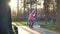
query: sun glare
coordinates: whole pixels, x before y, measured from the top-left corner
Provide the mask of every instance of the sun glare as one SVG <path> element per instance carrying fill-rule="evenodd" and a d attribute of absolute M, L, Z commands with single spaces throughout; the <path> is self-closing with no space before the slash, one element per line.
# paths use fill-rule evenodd
<path fill-rule="evenodd" d="M 11 0 L 9 4 L 12 10 L 13 10 L 14 7 L 14 10 L 17 6 L 17 0 Z"/>

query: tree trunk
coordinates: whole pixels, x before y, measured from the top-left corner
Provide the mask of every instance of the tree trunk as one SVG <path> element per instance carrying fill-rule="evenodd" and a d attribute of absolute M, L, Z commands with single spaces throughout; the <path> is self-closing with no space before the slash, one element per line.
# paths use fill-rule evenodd
<path fill-rule="evenodd" d="M 57 11 L 56 20 L 56 25 L 57 29 L 60 29 L 60 0 L 57 0 L 57 9 L 56 13 Z"/>
<path fill-rule="evenodd" d="M 11 18 L 11 11 L 9 6 L 8 5 L 9 0 L 0 0 L 0 34 L 13 34 L 12 31 Z"/>

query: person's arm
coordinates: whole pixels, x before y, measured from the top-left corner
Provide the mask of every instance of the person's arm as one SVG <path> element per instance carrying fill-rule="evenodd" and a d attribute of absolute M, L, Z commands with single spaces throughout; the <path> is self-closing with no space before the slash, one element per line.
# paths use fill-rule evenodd
<path fill-rule="evenodd" d="M 33 20 L 36 20 L 35 16 L 35 12 L 33 15 Z"/>

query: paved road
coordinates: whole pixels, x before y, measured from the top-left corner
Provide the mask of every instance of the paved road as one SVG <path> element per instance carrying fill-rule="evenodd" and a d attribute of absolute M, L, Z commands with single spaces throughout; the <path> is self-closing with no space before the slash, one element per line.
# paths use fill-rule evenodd
<path fill-rule="evenodd" d="M 42 28 L 41 28 L 38 26 L 34 26 L 34 30 L 42 33 L 43 34 L 60 34 L 60 33 L 53 31 Z"/>
<path fill-rule="evenodd" d="M 41 26 L 34 26 L 34 28 L 32 29 L 27 26 L 17 26 L 18 28 L 18 34 L 60 34 L 60 33 L 52 31 L 42 28 L 39 27 Z"/>

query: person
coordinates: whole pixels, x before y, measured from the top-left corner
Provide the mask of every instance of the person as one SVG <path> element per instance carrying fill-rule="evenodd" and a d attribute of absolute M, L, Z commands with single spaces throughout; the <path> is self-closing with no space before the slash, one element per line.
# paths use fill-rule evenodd
<path fill-rule="evenodd" d="M 36 12 L 35 10 L 31 10 L 33 11 L 30 13 L 28 17 L 29 27 L 33 28 L 34 23 L 36 20 L 36 15 L 37 17 Z"/>

